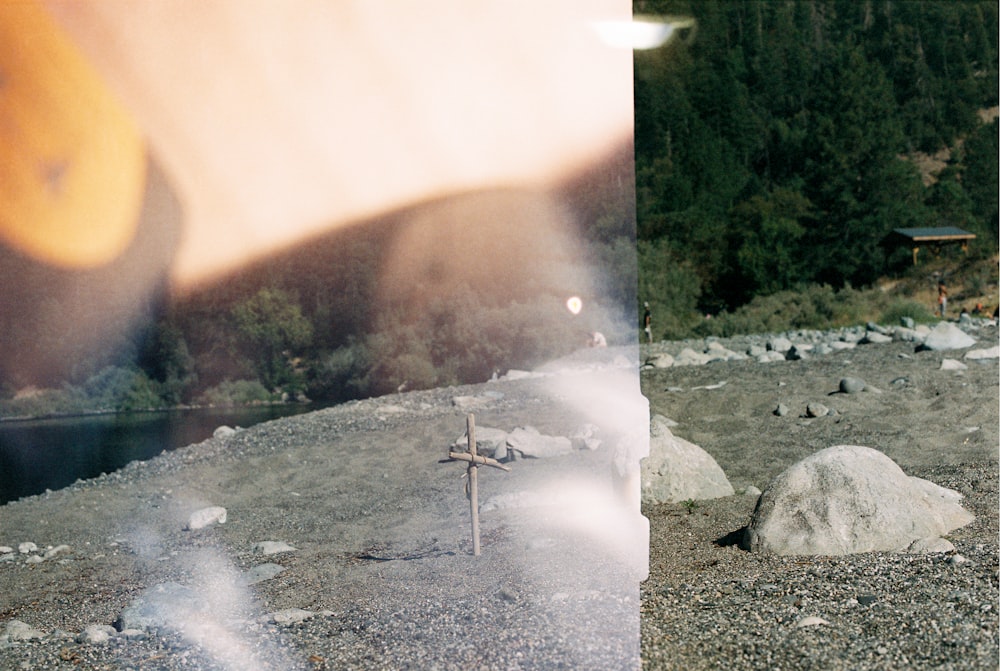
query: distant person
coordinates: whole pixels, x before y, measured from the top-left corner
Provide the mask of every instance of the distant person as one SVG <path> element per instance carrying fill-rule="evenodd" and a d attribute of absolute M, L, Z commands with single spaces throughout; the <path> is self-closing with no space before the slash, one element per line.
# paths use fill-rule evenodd
<path fill-rule="evenodd" d="M 982 302 L 977 302 L 972 311 L 972 314 L 978 316 L 983 314 L 984 310 Z"/>
<path fill-rule="evenodd" d="M 939 313 L 942 319 L 946 318 L 947 302 L 948 302 L 947 295 L 947 288 L 943 280 L 938 282 L 938 299 Z"/>
<path fill-rule="evenodd" d="M 644 302 L 644 318 L 643 316 L 644 331 L 646 334 L 648 343 L 652 343 L 651 318 L 651 314 L 650 307 L 648 302 Z"/>

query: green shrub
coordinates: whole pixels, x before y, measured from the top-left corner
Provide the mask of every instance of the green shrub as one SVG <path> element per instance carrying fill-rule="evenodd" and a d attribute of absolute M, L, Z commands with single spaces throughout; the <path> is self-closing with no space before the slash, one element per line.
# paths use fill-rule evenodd
<path fill-rule="evenodd" d="M 230 406 L 255 404 L 280 401 L 280 397 L 269 392 L 258 380 L 226 380 L 221 383 L 203 392 L 197 399 L 198 404 L 217 406 Z"/>
<path fill-rule="evenodd" d="M 904 317 L 912 319 L 918 323 L 930 323 L 935 321 L 935 317 L 931 310 L 924 304 L 914 300 L 906 299 L 896 299 L 882 312 L 878 321 L 883 324 L 890 325 L 899 325 Z"/>
<path fill-rule="evenodd" d="M 67 402 L 81 411 L 128 411 L 161 408 L 166 405 L 160 394 L 159 385 L 149 379 L 145 373 L 137 369 L 112 366 L 103 369 L 85 381 L 76 392 L 71 388 L 66 389 L 68 396 Z"/>
<path fill-rule="evenodd" d="M 756 333 L 772 333 L 804 329 L 828 329 L 862 323 L 875 318 L 880 314 L 879 295 L 875 292 L 860 292 L 849 287 L 836 291 L 828 285 L 812 285 L 796 291 L 784 291 L 757 297 L 732 312 L 723 312 L 711 319 L 702 320 L 693 330 L 695 335 L 725 337 Z"/>
<path fill-rule="evenodd" d="M 702 291 L 702 282 L 692 264 L 674 251 L 667 240 L 662 239 L 652 242 L 640 240 L 637 247 L 640 273 L 638 280 L 638 298 L 641 304 L 649 301 L 652 314 L 653 340 L 666 339 L 670 340 L 687 337 L 700 322 L 701 316 L 698 310 L 698 300 Z"/>
<path fill-rule="evenodd" d="M 74 414 L 82 411 L 82 406 L 79 402 L 79 394 L 72 389 L 45 389 L 29 396 L 7 399 L 0 401 L 0 416 L 8 418 L 17 417 L 40 417 L 63 414 Z"/>

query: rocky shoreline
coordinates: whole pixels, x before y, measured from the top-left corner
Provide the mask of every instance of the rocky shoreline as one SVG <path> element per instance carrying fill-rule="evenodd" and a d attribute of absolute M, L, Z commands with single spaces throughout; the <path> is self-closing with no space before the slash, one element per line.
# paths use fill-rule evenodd
<path fill-rule="evenodd" d="M 816 351 L 820 336 L 809 332 L 782 335 L 804 355 L 761 364 L 750 352 L 778 335 L 643 345 L 642 362 L 669 353 L 675 366 L 644 366 L 640 381 L 652 412 L 676 421 L 673 431 L 712 453 L 737 492 L 724 498 L 646 505 L 650 527 L 649 576 L 642 584 L 614 551 L 577 531 L 557 528 L 529 509 L 493 509 L 483 514 L 483 557 L 471 557 L 460 466 L 439 460 L 462 432 L 470 409 L 485 427 L 535 426 L 541 434 L 570 435 L 582 420 L 545 390 L 552 368 L 481 385 L 408 393 L 347 404 L 227 434 L 90 481 L 0 507 L 0 569 L 0 668 L 101 668 L 188 669 L 478 668 L 765 669 L 997 668 L 997 565 L 998 384 L 997 359 L 963 359 L 968 351 L 996 346 L 996 328 L 985 323 L 968 330 L 977 344 L 958 350 L 918 350 L 918 342 L 886 334 L 890 341 Z M 754 509 L 754 492 L 802 457 L 836 444 L 865 445 L 885 453 L 907 472 L 960 492 L 975 521 L 948 535 L 954 551 L 924 554 L 873 552 L 838 557 L 778 556 L 746 552 L 733 540 Z M 587 472 L 610 457 L 604 449 L 586 449 L 549 459 L 515 462 L 511 473 L 483 472 L 480 485 L 483 501 L 510 491 L 544 491 L 551 478 Z M 193 512 L 216 506 L 228 510 L 226 522 L 187 529 Z M 684 349 L 703 354 L 726 350 L 742 357 L 676 366 Z M 860 378 L 881 393 L 837 394 L 843 377 Z M 810 402 L 828 406 L 828 414 L 808 416 Z M 839 332 L 821 336 L 847 343 L 853 336 Z"/>

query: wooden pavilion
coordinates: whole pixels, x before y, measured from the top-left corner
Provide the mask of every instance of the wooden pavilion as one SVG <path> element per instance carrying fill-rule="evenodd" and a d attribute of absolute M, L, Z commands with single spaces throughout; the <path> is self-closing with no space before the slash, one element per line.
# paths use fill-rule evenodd
<path fill-rule="evenodd" d="M 967 252 L 969 240 L 975 239 L 977 235 L 956 227 L 951 226 L 947 227 L 905 228 L 894 229 L 886 238 L 884 242 L 887 246 L 908 246 L 912 251 L 913 264 L 917 266 L 919 249 L 923 246 L 929 246 L 936 257 L 939 253 L 942 247 L 951 244 L 960 244 L 963 252 Z"/>

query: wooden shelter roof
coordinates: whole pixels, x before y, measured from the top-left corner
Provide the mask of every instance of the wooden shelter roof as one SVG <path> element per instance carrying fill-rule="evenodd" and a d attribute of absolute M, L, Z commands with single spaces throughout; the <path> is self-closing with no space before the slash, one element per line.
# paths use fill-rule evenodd
<path fill-rule="evenodd" d="M 961 241 L 974 239 L 977 235 L 951 225 L 946 227 L 904 228 L 897 228 L 892 230 L 892 235 L 901 237 L 913 242 L 936 242 Z"/>

